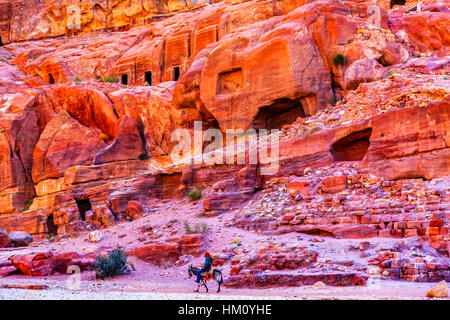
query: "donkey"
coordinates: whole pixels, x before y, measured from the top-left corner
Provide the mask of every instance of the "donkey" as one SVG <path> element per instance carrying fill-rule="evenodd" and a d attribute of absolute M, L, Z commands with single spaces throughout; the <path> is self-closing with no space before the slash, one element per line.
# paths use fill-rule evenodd
<path fill-rule="evenodd" d="M 217 293 L 221 292 L 220 291 L 220 287 L 223 281 L 222 272 L 218 269 L 214 269 L 212 272 L 212 278 L 209 278 L 205 277 L 205 274 L 201 274 L 200 282 L 198 283 L 198 287 L 196 291 L 194 292 L 199 292 L 200 285 L 202 285 L 206 288 L 206 292 L 208 292 L 208 288 L 206 284 L 207 279 L 208 280 L 213 279 L 218 283 L 218 288 Z M 198 272 L 201 268 L 193 267 L 191 264 L 188 270 L 188 275 L 190 279 L 193 275 L 194 276 L 196 277 Z"/>

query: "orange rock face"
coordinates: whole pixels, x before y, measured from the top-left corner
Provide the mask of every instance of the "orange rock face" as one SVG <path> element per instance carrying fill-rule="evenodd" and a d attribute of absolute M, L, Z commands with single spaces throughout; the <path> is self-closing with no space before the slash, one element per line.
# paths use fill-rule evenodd
<path fill-rule="evenodd" d="M 109 99 L 103 93 L 93 89 L 72 86 L 60 85 L 46 89 L 46 94 L 51 100 L 54 105 L 58 106 L 57 111 L 64 110 L 68 112 L 72 117 L 85 126 L 94 129 L 99 129 L 111 138 L 116 136 L 119 120 L 117 116 L 114 112 L 113 106 Z"/>
<path fill-rule="evenodd" d="M 151 0 L 142 1 L 138 0 L 107 2 L 99 0 L 93 1 L 81 0 L 45 1 L 45 3 L 25 0 L 14 1 L 8 0 L 3 0 L 1 4 L 5 13 L 4 22 L 10 31 L 4 42 L 47 37 L 112 28 L 129 27 L 130 25 L 142 23 L 153 17 L 163 15 L 169 15 L 179 12 L 187 11 L 204 6 L 209 2 L 199 0 L 194 1 L 174 0 L 165 0 L 161 1 Z M 31 21 L 26 26 L 19 22 L 26 20 Z M 39 19 L 31 19 L 37 16 Z"/>
<path fill-rule="evenodd" d="M 223 39 L 221 44 L 212 50 L 205 62 L 200 80 L 200 97 L 207 109 L 217 121 L 223 130 L 243 128 L 245 130 L 251 127 L 261 128 L 279 127 L 280 118 L 270 118 L 274 114 L 281 118 L 295 119 L 299 116 L 311 115 L 321 108 L 325 107 L 328 99 L 331 95 L 331 88 L 326 80 L 328 76 L 324 65 L 305 26 L 301 23 L 279 24 L 272 23 L 261 26 L 261 30 L 255 30 L 248 35 L 258 34 L 271 29 L 259 39 L 231 36 L 227 39 Z M 323 86 L 320 90 L 313 85 L 319 83 L 319 78 Z M 311 60 L 301 59 L 305 56 L 311 56 Z"/>
<path fill-rule="evenodd" d="M 286 190 L 302 197 L 290 197 L 289 201 L 309 200 L 317 194 L 331 196 L 350 190 L 343 171 L 351 170 L 389 180 L 445 178 L 450 173 L 449 102 L 448 80 L 445 75 L 449 72 L 449 15 L 444 5 L 425 3 L 422 12 L 400 8 L 391 10 L 384 0 L 375 8 L 368 2 L 321 0 L 308 3 L 302 0 L 222 1 L 71 1 L 0 1 L 0 38 L 5 47 L 0 47 L 0 227 L 9 231 L 22 230 L 34 234 L 64 233 L 75 234 L 86 229 L 108 227 L 122 219 L 140 217 L 153 199 L 178 198 L 192 188 L 205 188 L 205 195 L 200 199 L 207 214 L 218 214 L 244 205 L 274 179 L 288 179 Z M 192 163 L 190 156 L 199 150 L 189 150 L 180 163 L 173 163 L 169 155 L 178 142 L 171 138 L 176 129 L 186 129 L 192 139 L 195 121 L 202 121 L 203 131 L 213 128 L 221 130 L 281 129 L 277 172 L 267 177 L 261 173 L 270 165 L 263 163 L 216 164 Z M 367 227 L 361 226 L 368 218 L 346 216 L 337 221 L 312 221 L 320 227 L 312 227 L 292 212 L 278 221 L 281 226 L 293 223 L 300 230 L 346 237 L 418 235 L 427 238 L 439 249 L 448 241 L 445 224 L 428 229 L 396 228 L 394 233 L 381 222 Z M 185 237 L 173 243 L 151 244 L 134 253 L 148 260 L 178 259 L 180 254 L 199 254 L 205 239 Z M 16 264 L 27 273 L 45 274 L 53 270 L 44 258 L 32 256 Z M 307 176 L 311 170 L 326 170 L 343 167 L 326 176 Z"/>
<path fill-rule="evenodd" d="M 145 153 L 144 145 L 139 130 L 137 122 L 127 116 L 123 116 L 119 125 L 118 133 L 117 137 L 112 144 L 99 152 L 95 157 L 94 164 L 98 164 L 117 161 L 137 159 L 140 155 Z"/>
<path fill-rule="evenodd" d="M 96 154 L 105 144 L 99 137 L 99 132 L 84 126 L 76 120 L 71 117 L 66 111 L 62 111 L 50 121 L 43 132 L 34 150 L 33 157 L 33 168 L 32 173 L 34 182 L 38 182 L 45 179 L 61 177 L 66 169 L 79 164 L 92 164 Z"/>

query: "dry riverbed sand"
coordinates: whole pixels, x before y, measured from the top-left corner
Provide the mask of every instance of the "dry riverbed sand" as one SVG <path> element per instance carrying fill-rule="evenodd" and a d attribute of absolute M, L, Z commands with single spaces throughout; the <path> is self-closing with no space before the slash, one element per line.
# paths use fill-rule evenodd
<path fill-rule="evenodd" d="M 91 300 L 114 299 L 122 300 L 135 299 L 186 299 L 191 300 L 214 299 L 397 299 L 426 299 L 426 291 L 434 284 L 430 283 L 414 283 L 402 281 L 380 280 L 380 275 L 373 275 L 369 279 L 366 287 L 332 287 L 316 288 L 312 286 L 263 288 L 230 288 L 222 287 L 222 293 L 216 294 L 216 283 L 209 282 L 210 293 L 205 293 L 203 287 L 198 295 L 192 291 L 197 288 L 193 280 L 187 277 L 187 269 L 190 264 L 199 265 L 203 263 L 201 255 L 187 263 L 176 266 L 158 266 L 141 261 L 134 257 L 128 257 L 136 270 L 129 274 L 109 280 L 96 280 L 94 271 L 82 272 L 79 281 L 74 285 L 74 276 L 63 274 L 56 274 L 45 277 L 30 277 L 22 275 L 13 275 L 0 279 L 0 299 L 43 299 L 47 300 L 82 299 Z M 177 235 L 184 232 L 183 222 L 188 219 L 191 224 L 200 223 L 207 223 L 210 229 L 208 235 L 208 252 L 219 253 L 227 247 L 229 240 L 238 238 L 242 244 L 240 254 L 244 255 L 257 248 L 271 244 L 279 244 L 283 246 L 298 245 L 307 246 L 319 252 L 322 259 L 345 260 L 352 260 L 358 263 L 365 263 L 358 253 L 344 249 L 359 244 L 362 239 L 329 239 L 319 243 L 316 236 L 292 233 L 275 236 L 266 236 L 232 227 L 224 227 L 233 216 L 232 212 L 218 217 L 208 218 L 201 215 L 201 202 L 193 203 L 186 200 L 179 200 L 157 205 L 146 216 L 131 222 L 127 221 L 101 231 L 104 237 L 99 243 L 89 242 L 87 233 L 74 238 L 64 239 L 58 242 L 41 241 L 32 246 L 16 251 L 22 253 L 44 250 L 92 252 L 104 251 L 119 245 L 126 247 L 139 244 L 138 238 L 143 235 L 139 228 L 144 225 L 151 225 L 162 231 L 162 237 Z M 369 239 L 373 247 L 389 247 L 399 240 L 386 238 Z M 225 277 L 229 276 L 231 266 L 228 264 L 221 267 Z M 9 252 L 1 250 L 0 257 Z M 28 290 L 29 286 L 35 286 L 35 290 Z M 163 227 L 171 223 L 169 230 Z"/>

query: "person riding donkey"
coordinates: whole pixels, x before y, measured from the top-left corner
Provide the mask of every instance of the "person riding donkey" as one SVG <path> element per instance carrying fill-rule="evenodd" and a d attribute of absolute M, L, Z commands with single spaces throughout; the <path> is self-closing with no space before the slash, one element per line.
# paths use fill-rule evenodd
<path fill-rule="evenodd" d="M 190 265 L 188 269 L 188 277 L 190 278 L 194 276 L 197 278 L 195 282 L 198 284 L 197 290 L 193 290 L 196 292 L 199 292 L 200 286 L 203 285 L 208 293 L 207 281 L 212 280 L 216 281 L 218 283 L 218 287 L 217 292 L 220 292 L 220 287 L 223 282 L 223 278 L 221 270 L 217 268 L 212 269 L 213 260 L 211 256 L 207 251 L 204 255 L 205 257 L 205 262 L 201 269 Z"/>
<path fill-rule="evenodd" d="M 210 252 L 205 252 L 204 257 L 205 255 L 205 262 L 203 266 L 197 273 L 197 278 L 196 282 L 199 283 L 200 283 L 201 275 L 203 272 L 208 272 L 211 270 L 212 266 L 212 258 L 209 253 Z"/>

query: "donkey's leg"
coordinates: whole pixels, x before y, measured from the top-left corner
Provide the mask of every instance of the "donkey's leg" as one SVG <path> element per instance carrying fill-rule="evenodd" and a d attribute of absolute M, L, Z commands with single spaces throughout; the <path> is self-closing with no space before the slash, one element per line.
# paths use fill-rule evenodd
<path fill-rule="evenodd" d="M 206 292 L 208 292 L 208 288 L 206 284 L 206 280 L 203 280 L 203 285 L 205 286 L 206 290 Z"/>
<path fill-rule="evenodd" d="M 194 292 L 199 292 L 200 284 L 199 282 L 198 285 L 197 290 L 194 290 Z"/>
<path fill-rule="evenodd" d="M 221 282 L 219 280 L 218 283 L 218 288 L 217 293 L 221 292 L 220 291 Z"/>

